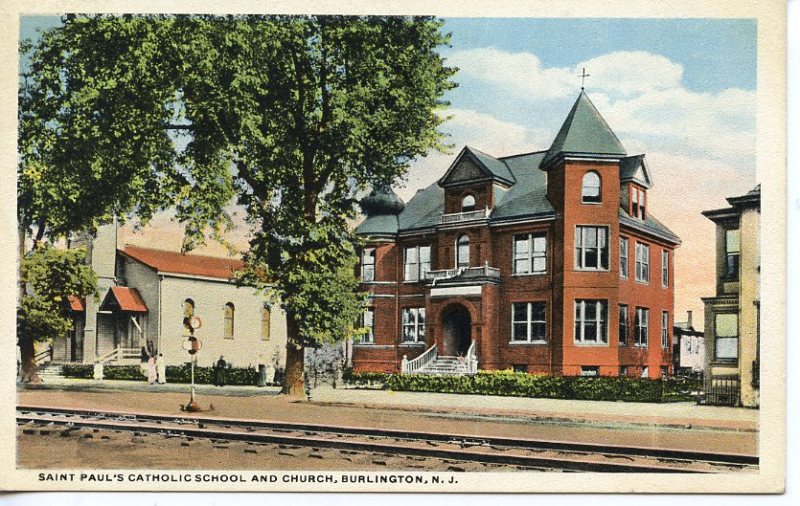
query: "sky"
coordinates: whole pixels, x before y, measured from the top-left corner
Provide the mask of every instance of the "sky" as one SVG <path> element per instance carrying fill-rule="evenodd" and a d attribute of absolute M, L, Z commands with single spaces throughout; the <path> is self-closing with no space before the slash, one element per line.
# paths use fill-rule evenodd
<path fill-rule="evenodd" d="M 412 163 L 407 180 L 397 185 L 396 191 L 406 202 L 419 189 L 438 181 L 463 145 L 470 145 L 496 157 L 547 149 L 579 93 L 582 68 L 586 69 L 585 91 L 631 155 L 645 153 L 654 183 L 649 195 L 650 212 L 682 238 L 683 243 L 675 254 L 675 321 L 685 321 L 686 310 L 693 310 L 695 328 L 703 328 L 701 297 L 714 296 L 714 226 L 700 212 L 728 206 L 724 198 L 745 193 L 756 185 L 755 150 L 756 82 L 756 24 L 754 20 L 712 19 L 556 19 L 446 18 L 444 30 L 452 33 L 451 47 L 440 50 L 448 65 L 460 69 L 454 78 L 459 87 L 447 93 L 449 119 L 441 128 L 453 146 L 450 153 L 434 152 Z M 179 249 L 180 229 L 165 212 L 143 230 L 126 229 L 124 242 Z M 58 18 L 22 18 L 22 37 L 34 36 L 36 28 L 52 25 Z M 243 248 L 246 244 L 246 230 L 237 230 L 230 239 Z M 210 245 L 207 252 L 222 253 L 222 248 Z"/>

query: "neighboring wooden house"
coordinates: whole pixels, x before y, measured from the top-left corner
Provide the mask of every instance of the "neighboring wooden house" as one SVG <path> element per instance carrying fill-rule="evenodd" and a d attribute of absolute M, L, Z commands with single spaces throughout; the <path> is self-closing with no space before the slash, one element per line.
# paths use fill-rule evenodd
<path fill-rule="evenodd" d="M 497 158 L 465 146 L 437 183 L 421 190 L 405 205 L 388 187 L 378 188 L 361 203 L 366 216 L 356 232 L 367 239 L 360 268 L 363 289 L 369 292 L 371 302 L 362 322 L 372 331 L 353 346 L 352 363 L 357 370 L 448 373 L 469 373 L 479 369 L 506 369 L 548 374 L 658 377 L 670 373 L 674 285 L 674 250 L 681 240 L 652 215 L 648 191 L 653 183 L 644 155 L 630 156 L 585 93 L 581 92 L 549 150 Z"/>
<path fill-rule="evenodd" d="M 98 276 L 99 300 L 92 297 L 85 299 L 71 298 L 70 303 L 76 325 L 72 334 L 53 343 L 53 362 L 94 363 L 97 359 L 109 363 L 134 363 L 139 361 L 141 348 L 146 347 L 153 353 L 162 353 L 168 365 L 176 365 L 189 361 L 189 354 L 181 347 L 191 331 L 185 324 L 186 318 L 193 318 L 200 325 L 193 333 L 203 344 L 198 356 L 198 365 L 209 366 L 223 355 L 228 363 L 238 367 L 274 364 L 276 356 L 283 356 L 286 344 L 285 316 L 282 311 L 265 301 L 264 296 L 249 287 L 237 287 L 234 281 L 235 272 L 243 266 L 241 260 L 174 252 L 128 245 L 117 250 L 115 225 L 100 227 L 96 238 L 86 238 L 73 242 L 73 246 L 88 247 L 89 260 Z"/>
<path fill-rule="evenodd" d="M 707 211 L 702 213 L 716 224 L 716 296 L 702 299 L 705 305 L 705 334 L 707 355 L 705 368 L 706 382 L 706 402 L 716 404 L 728 404 L 755 407 L 759 405 L 760 369 L 760 335 L 759 330 L 760 308 L 760 184 L 745 195 L 727 198 L 730 208 Z"/>

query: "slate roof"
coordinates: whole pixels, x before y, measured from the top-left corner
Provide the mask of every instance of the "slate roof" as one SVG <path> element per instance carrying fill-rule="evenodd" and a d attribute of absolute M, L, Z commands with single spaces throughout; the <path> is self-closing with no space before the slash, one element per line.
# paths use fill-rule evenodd
<path fill-rule="evenodd" d="M 464 149 L 474 155 L 487 170 L 489 170 L 494 177 L 510 184 L 515 183 L 515 178 L 514 176 L 505 163 L 500 160 L 469 146 L 465 146 Z"/>
<path fill-rule="evenodd" d="M 228 280 L 233 278 L 236 271 L 242 269 L 244 265 L 243 261 L 236 259 L 190 254 L 126 245 L 120 252 L 162 273 L 192 275 L 224 279 Z"/>
<path fill-rule="evenodd" d="M 633 181 L 649 189 L 652 185 L 652 181 L 645 160 L 645 155 L 643 154 L 636 155 L 627 157 L 620 160 L 620 181 L 622 182 Z M 641 174 L 645 177 L 639 177 L 639 172 L 641 168 Z"/>
<path fill-rule="evenodd" d="M 618 157 L 626 156 L 626 152 L 619 140 L 585 93 L 582 90 L 579 96 L 542 161 L 543 168 L 556 159 L 561 154 Z"/>
<path fill-rule="evenodd" d="M 645 220 L 636 219 L 629 216 L 626 210 L 620 207 L 619 212 L 620 224 L 642 231 L 649 233 L 661 238 L 677 244 L 681 244 L 680 238 L 648 212 Z"/>

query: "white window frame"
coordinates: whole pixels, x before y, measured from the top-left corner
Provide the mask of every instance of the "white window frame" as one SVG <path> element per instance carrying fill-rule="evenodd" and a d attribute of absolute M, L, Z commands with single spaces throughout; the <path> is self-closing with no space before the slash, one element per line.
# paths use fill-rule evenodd
<path fill-rule="evenodd" d="M 512 241 L 512 272 L 515 274 L 545 274 L 547 271 L 547 235 L 544 233 L 533 233 L 529 234 L 518 234 L 513 236 Z M 522 252 L 518 251 L 518 243 L 522 243 L 527 241 L 527 252 Z M 527 261 L 528 270 L 522 270 L 518 269 L 518 262 Z M 536 269 L 535 264 L 537 259 L 541 259 L 543 267 L 540 269 Z M 537 243 L 544 242 L 544 249 L 540 250 L 535 250 Z M 541 242 L 536 240 L 541 238 Z"/>
<path fill-rule="evenodd" d="M 460 267 L 468 268 L 471 264 L 471 254 L 470 250 L 471 242 L 468 235 L 464 234 L 460 234 L 456 239 L 455 244 L 455 268 L 462 268 Z M 466 262 L 462 262 L 460 247 L 463 244 L 466 246 Z M 465 243 L 461 243 L 462 238 L 466 239 Z"/>
<path fill-rule="evenodd" d="M 608 300 L 582 299 L 577 299 L 574 303 L 575 310 L 574 313 L 575 320 L 573 337 L 576 344 L 587 345 L 604 346 L 608 345 Z M 586 337 L 587 324 L 594 323 L 596 327 L 596 335 L 597 339 L 589 341 Z M 586 309 L 588 304 L 595 304 L 595 319 L 590 321 L 586 319 Z"/>
<path fill-rule="evenodd" d="M 362 327 L 369 329 L 367 333 L 362 335 L 362 337 L 358 344 L 374 344 L 375 341 L 374 337 L 374 316 L 375 312 L 373 307 L 367 307 L 362 314 Z"/>
<path fill-rule="evenodd" d="M 609 227 L 602 225 L 575 225 L 575 245 L 574 243 L 575 256 L 574 264 L 577 271 L 608 271 L 610 264 L 608 238 L 609 240 Z M 587 252 L 591 250 L 596 250 L 597 258 L 597 262 L 595 266 L 586 266 L 586 260 Z M 596 245 L 593 247 L 585 245 L 588 241 L 586 239 L 592 235 L 586 233 L 591 231 L 595 236 Z M 603 267 L 603 252 L 605 255 L 605 267 Z M 600 230 L 604 231 L 601 242 Z"/>
<path fill-rule="evenodd" d="M 662 250 L 662 269 L 661 278 L 662 288 L 669 288 L 669 264 L 670 260 L 669 255 L 669 250 Z"/>
<path fill-rule="evenodd" d="M 630 335 L 629 320 L 629 306 L 626 304 L 619 304 L 619 320 L 618 324 L 619 332 L 618 330 L 619 342 L 619 346 L 627 346 Z M 622 329 L 624 325 L 624 340 L 623 338 Z M 623 314 L 623 308 L 624 310 L 624 317 Z"/>
<path fill-rule="evenodd" d="M 415 282 L 425 279 L 425 274 L 430 271 L 431 259 L 431 246 L 427 245 L 404 247 L 404 253 L 403 276 L 404 281 L 410 281 Z M 414 252 L 415 261 L 409 262 L 409 252 Z M 427 255 L 428 261 L 422 262 L 423 255 L 423 251 L 427 251 Z"/>
<path fill-rule="evenodd" d="M 640 348 L 647 348 L 649 341 L 649 315 L 650 311 L 648 307 L 635 307 L 634 334 L 633 346 Z"/>
<path fill-rule="evenodd" d="M 410 307 L 402 308 L 401 319 L 401 333 L 400 340 L 402 344 L 425 343 L 425 308 Z M 411 339 L 406 339 L 406 331 L 407 327 L 410 331 Z M 406 315 L 410 315 L 410 321 L 406 323 Z"/>
<path fill-rule="evenodd" d="M 661 345 L 662 349 L 668 349 L 669 345 L 669 311 L 662 311 L 661 324 Z"/>
<path fill-rule="evenodd" d="M 619 250 L 620 273 L 620 277 L 624 279 L 628 279 L 629 275 L 629 239 L 626 237 L 620 237 Z"/>
<path fill-rule="evenodd" d="M 714 328 L 714 360 L 717 361 L 729 363 L 738 363 L 739 357 L 740 322 L 738 313 L 726 312 L 722 313 L 715 313 L 713 322 Z M 718 319 L 722 316 L 730 316 L 736 319 L 736 331 L 735 335 L 726 335 L 720 336 L 718 332 Z M 733 349 L 735 352 L 735 356 L 727 356 L 721 357 L 719 354 L 719 340 L 729 340 L 735 343 Z"/>
<path fill-rule="evenodd" d="M 371 282 L 375 281 L 376 267 L 376 248 L 364 248 L 361 257 L 361 276 L 362 282 Z M 371 276 L 366 275 L 367 272 L 371 272 Z M 367 259 L 371 259 L 371 263 L 366 261 Z M 371 269 L 367 269 L 371 267 Z"/>
<path fill-rule="evenodd" d="M 602 180 L 599 174 L 595 171 L 587 171 L 583 177 L 581 187 L 581 202 L 585 204 L 598 204 L 602 203 Z M 596 179 L 596 186 L 587 184 L 590 177 L 592 180 L 592 184 Z M 596 189 L 597 195 L 589 195 L 588 192 Z"/>
<path fill-rule="evenodd" d="M 649 275 L 650 271 L 649 267 L 650 253 L 650 248 L 649 244 L 641 243 L 643 242 L 636 241 L 635 246 L 635 277 L 637 282 L 648 284 L 650 279 Z"/>
<path fill-rule="evenodd" d="M 644 221 L 646 217 L 646 195 L 645 191 L 631 184 L 631 216 Z"/>
<path fill-rule="evenodd" d="M 512 307 L 511 316 L 511 330 L 510 343 L 547 343 L 547 307 L 545 301 L 533 301 L 531 302 L 513 302 L 511 306 Z M 526 339 L 516 339 L 515 327 L 522 324 L 526 324 Z M 543 325 L 543 337 L 539 338 L 534 338 L 533 331 L 535 325 Z M 541 320 L 534 320 L 533 316 L 533 312 L 534 305 L 541 306 Z M 517 320 L 517 306 L 525 304 L 524 316 L 524 320 Z"/>

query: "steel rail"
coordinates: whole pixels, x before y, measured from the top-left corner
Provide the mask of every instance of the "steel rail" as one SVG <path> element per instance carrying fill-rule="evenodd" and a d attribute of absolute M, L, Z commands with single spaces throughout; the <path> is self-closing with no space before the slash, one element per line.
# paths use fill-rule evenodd
<path fill-rule="evenodd" d="M 262 429 L 387 438 L 420 442 L 432 442 L 461 445 L 465 447 L 483 447 L 528 450 L 550 450 L 577 454 L 593 454 L 634 458 L 651 458 L 678 463 L 704 463 L 737 467 L 758 466 L 758 456 L 738 454 L 702 452 L 694 451 L 570 442 L 394 430 L 244 419 L 146 414 L 117 411 L 103 411 L 33 406 L 17 406 L 17 421 L 49 422 L 61 425 L 82 425 L 94 428 L 121 429 L 144 432 L 167 432 L 212 439 L 233 439 L 243 441 L 322 447 L 391 453 L 403 450 L 403 454 L 485 462 L 489 463 L 573 470 L 608 472 L 703 472 L 668 467 L 633 464 L 572 461 L 573 465 L 563 465 L 564 461 L 532 456 L 515 456 L 440 449 L 417 448 L 386 444 L 323 439 L 310 437 L 252 434 L 253 429 Z M 196 424 L 198 428 L 133 425 L 127 428 L 123 422 L 148 422 L 161 423 Z M 98 420 L 50 420 L 36 415 L 40 414 L 92 417 Z M 205 425 L 223 426 L 226 430 L 206 429 Z M 245 432 L 230 430 L 234 427 L 245 428 Z M 481 456 L 477 460 L 464 456 Z M 33 413 L 33 417 L 24 414 Z"/>

